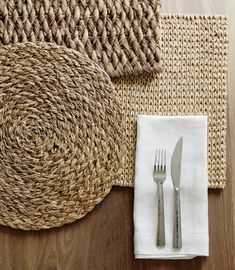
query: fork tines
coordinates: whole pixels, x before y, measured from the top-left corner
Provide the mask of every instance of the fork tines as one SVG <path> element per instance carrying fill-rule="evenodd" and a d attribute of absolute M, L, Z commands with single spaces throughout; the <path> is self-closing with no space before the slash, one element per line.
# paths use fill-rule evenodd
<path fill-rule="evenodd" d="M 156 149 L 156 152 L 154 166 L 155 166 L 157 170 L 166 170 L 166 149 Z"/>

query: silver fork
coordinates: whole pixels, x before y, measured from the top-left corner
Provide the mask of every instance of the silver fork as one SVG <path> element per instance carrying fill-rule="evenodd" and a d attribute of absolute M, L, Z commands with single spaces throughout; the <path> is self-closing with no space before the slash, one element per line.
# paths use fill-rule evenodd
<path fill-rule="evenodd" d="M 164 210 L 164 203 L 163 188 L 163 184 L 166 178 L 166 149 L 156 149 L 155 161 L 154 163 L 153 178 L 156 183 L 157 183 L 158 189 L 158 216 L 157 237 L 157 246 L 165 246 L 165 231 Z"/>

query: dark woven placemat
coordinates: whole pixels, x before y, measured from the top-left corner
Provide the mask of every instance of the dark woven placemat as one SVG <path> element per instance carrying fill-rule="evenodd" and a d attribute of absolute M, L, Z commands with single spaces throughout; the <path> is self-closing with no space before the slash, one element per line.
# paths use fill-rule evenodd
<path fill-rule="evenodd" d="M 0 4 L 0 46 L 15 43 L 31 41 L 50 42 L 54 42 L 59 45 L 63 45 L 76 50 L 85 55 L 97 63 L 112 77 L 128 74 L 134 74 L 146 71 L 159 71 L 159 49 L 160 29 L 159 22 L 160 0 L 133 0 L 129 1 L 117 0 L 104 0 L 100 1 L 92 0 L 83 1 L 71 0 L 64 1 L 44 0 L 18 1 L 2 0 Z"/>

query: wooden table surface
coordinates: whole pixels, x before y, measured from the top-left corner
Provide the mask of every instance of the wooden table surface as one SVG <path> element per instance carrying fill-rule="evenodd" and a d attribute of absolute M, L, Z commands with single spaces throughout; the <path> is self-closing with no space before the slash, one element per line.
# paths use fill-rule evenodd
<path fill-rule="evenodd" d="M 228 104 L 229 108 L 228 119 L 229 125 L 227 142 L 228 156 L 228 171 L 227 184 L 224 190 L 209 190 L 209 222 L 210 256 L 206 258 L 200 257 L 190 260 L 175 261 L 157 260 L 135 260 L 133 252 L 133 188 L 114 188 L 108 196 L 90 213 L 82 219 L 74 223 L 60 228 L 35 232 L 25 232 L 0 226 L 0 270 L 106 270 L 155 270 L 175 270 L 180 269 L 201 270 L 235 270 L 235 264 L 234 248 L 235 230 L 234 225 L 235 209 L 235 116 L 235 20 L 235 2 L 230 0 L 225 3 L 225 9 L 231 17 L 230 28 L 230 41 L 229 86 Z M 175 1 L 171 0 L 165 0 L 165 12 L 169 11 L 170 3 L 174 3 L 174 7 L 177 11 L 177 3 L 187 3 L 182 0 Z M 220 0 L 211 0 L 218 9 L 223 10 Z M 186 0 L 193 6 L 192 1 L 205 4 L 205 0 Z M 209 13 L 210 5 L 201 4 L 205 9 L 205 13 Z M 185 12 L 184 8 L 179 9 L 185 5 L 179 5 L 178 11 Z"/>

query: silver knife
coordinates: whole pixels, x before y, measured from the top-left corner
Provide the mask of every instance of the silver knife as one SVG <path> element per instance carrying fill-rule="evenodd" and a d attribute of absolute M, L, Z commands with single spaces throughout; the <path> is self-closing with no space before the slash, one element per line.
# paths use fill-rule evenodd
<path fill-rule="evenodd" d="M 182 241 L 181 224 L 181 220 L 180 199 L 180 187 L 181 167 L 182 152 L 183 142 L 183 137 L 181 137 L 178 141 L 176 145 L 172 156 L 171 165 L 171 171 L 172 181 L 174 186 L 175 196 L 175 209 L 174 226 L 174 230 L 173 247 L 176 248 L 181 248 L 182 246 Z"/>

